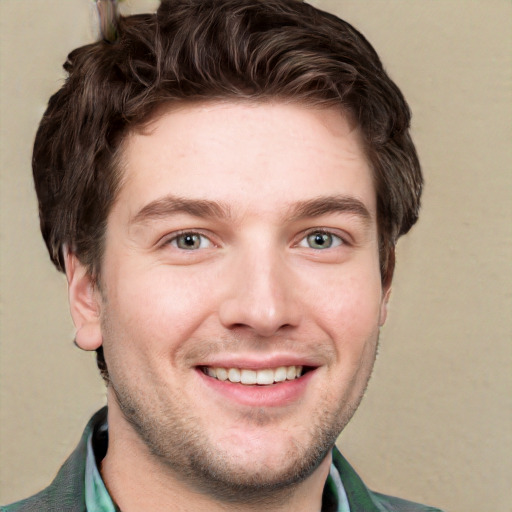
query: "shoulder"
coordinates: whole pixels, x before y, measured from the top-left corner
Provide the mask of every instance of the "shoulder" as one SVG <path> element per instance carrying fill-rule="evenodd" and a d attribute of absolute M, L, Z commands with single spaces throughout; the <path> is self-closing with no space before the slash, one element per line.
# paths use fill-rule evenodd
<path fill-rule="evenodd" d="M 370 491 L 374 499 L 374 501 L 380 505 L 382 512 L 386 511 L 387 512 L 442 512 L 440 509 L 425 505 L 420 504 L 399 498 L 381 494 Z"/>
<path fill-rule="evenodd" d="M 66 483 L 67 478 L 66 463 L 61 469 L 52 484 L 32 497 L 4 506 L 0 507 L 0 512 L 58 512 L 85 512 L 86 509 L 83 497 L 83 491 L 77 489 L 78 480 L 76 480 L 70 485 Z"/>
<path fill-rule="evenodd" d="M 370 490 L 364 483 L 352 467 L 335 446 L 333 452 L 333 462 L 339 472 L 350 507 L 351 512 L 442 512 L 440 509 L 429 506 L 416 503 L 396 497 L 389 496 Z"/>
<path fill-rule="evenodd" d="M 81 454 L 80 444 L 62 466 L 53 482 L 46 488 L 33 496 L 0 508 L 1 512 L 48 512 L 52 511 L 67 512 L 85 512 L 84 487 L 85 477 L 85 473 L 83 469 L 85 465 L 85 453 Z"/>
<path fill-rule="evenodd" d="M 38 512 L 56 510 L 54 502 L 52 498 L 52 493 L 48 491 L 51 488 L 46 488 L 37 494 L 29 498 L 4 506 L 0 507 L 0 512 Z"/>
<path fill-rule="evenodd" d="M 95 426 L 106 419 L 106 407 L 94 415 L 86 427 L 78 445 L 60 469 L 52 483 L 46 488 L 32 497 L 7 505 L 0 507 L 0 512 L 85 512 L 85 465 L 87 450 L 87 441 Z"/>

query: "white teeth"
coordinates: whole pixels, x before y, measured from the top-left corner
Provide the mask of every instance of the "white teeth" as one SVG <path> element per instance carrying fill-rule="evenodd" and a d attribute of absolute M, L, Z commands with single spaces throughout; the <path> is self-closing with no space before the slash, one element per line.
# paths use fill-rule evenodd
<path fill-rule="evenodd" d="M 228 373 L 226 369 L 222 368 L 216 368 L 216 376 L 218 380 L 224 381 L 228 379 Z"/>
<path fill-rule="evenodd" d="M 257 372 L 256 382 L 260 385 L 266 385 L 273 384 L 274 382 L 274 371 L 270 369 L 266 370 L 261 370 Z"/>
<path fill-rule="evenodd" d="M 249 385 L 253 385 L 257 383 L 257 372 L 252 370 L 244 369 L 240 371 L 241 378 L 240 382 L 243 384 Z"/>
<path fill-rule="evenodd" d="M 287 376 L 287 368 L 285 367 L 280 367 L 276 369 L 275 372 L 274 378 L 276 382 L 282 382 L 286 380 Z"/>
<path fill-rule="evenodd" d="M 245 385 L 270 385 L 277 382 L 283 382 L 286 380 L 293 380 L 301 376 L 303 368 L 302 366 L 284 366 L 273 369 L 270 368 L 266 369 L 256 370 L 232 368 L 212 367 L 205 367 L 204 372 L 209 376 L 222 381 L 228 380 L 234 383 L 241 383 Z"/>
<path fill-rule="evenodd" d="M 239 369 L 235 368 L 230 368 L 228 372 L 228 379 L 230 382 L 237 383 L 241 381 L 241 373 Z"/>

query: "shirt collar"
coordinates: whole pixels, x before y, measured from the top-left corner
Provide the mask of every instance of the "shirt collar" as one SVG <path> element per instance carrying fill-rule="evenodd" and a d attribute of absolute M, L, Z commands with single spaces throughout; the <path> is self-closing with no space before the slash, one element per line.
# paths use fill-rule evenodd
<path fill-rule="evenodd" d="M 95 453 L 94 452 L 93 442 L 94 436 L 92 431 L 87 441 L 87 450 L 85 472 L 85 496 L 86 510 L 101 512 L 116 512 L 116 508 L 105 486 L 97 466 Z M 106 423 L 99 427 L 106 429 Z"/>

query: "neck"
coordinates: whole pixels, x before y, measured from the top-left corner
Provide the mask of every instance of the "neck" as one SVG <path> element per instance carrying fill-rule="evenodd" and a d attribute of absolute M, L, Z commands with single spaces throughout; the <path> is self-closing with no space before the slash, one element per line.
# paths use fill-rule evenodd
<path fill-rule="evenodd" d="M 291 510 L 298 512 L 316 512 L 321 510 L 323 489 L 328 476 L 331 462 L 330 453 L 310 476 L 292 488 L 277 492 L 266 500 L 268 507 L 263 503 L 244 503 L 243 498 L 237 502 L 223 502 L 194 488 L 190 483 L 182 479 L 157 457 L 152 454 L 124 417 L 113 397 L 109 395 L 109 411 L 108 415 L 109 433 L 109 442 L 107 454 L 102 462 L 101 473 L 106 486 L 112 498 L 123 512 L 133 512 L 143 510 L 151 510 L 155 512 L 173 510 L 177 512 L 251 512 L 265 508 L 270 508 L 276 512 L 283 512 Z"/>

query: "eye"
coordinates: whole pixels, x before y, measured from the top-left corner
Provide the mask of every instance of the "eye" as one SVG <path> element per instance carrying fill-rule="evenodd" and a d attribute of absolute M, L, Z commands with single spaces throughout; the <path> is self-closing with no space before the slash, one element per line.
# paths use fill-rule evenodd
<path fill-rule="evenodd" d="M 344 243 L 340 237 L 333 234 L 329 232 L 317 230 L 309 233 L 305 238 L 300 241 L 299 246 L 302 247 L 307 247 L 318 250 L 327 249 L 339 246 Z"/>
<path fill-rule="evenodd" d="M 199 233 L 191 232 L 186 232 L 178 235 L 169 240 L 170 245 L 182 250 L 186 250 L 191 251 L 201 249 L 208 248 L 212 246 L 212 242 L 205 236 Z"/>

